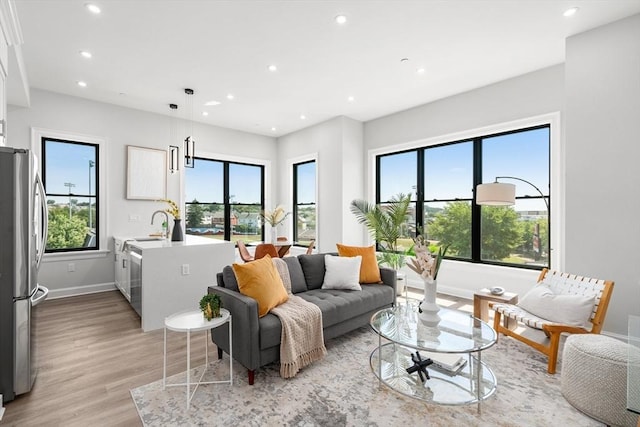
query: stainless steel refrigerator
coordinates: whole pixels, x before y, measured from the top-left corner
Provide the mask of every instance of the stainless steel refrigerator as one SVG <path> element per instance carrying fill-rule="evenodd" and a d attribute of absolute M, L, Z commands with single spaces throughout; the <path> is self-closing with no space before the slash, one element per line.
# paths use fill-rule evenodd
<path fill-rule="evenodd" d="M 28 150 L 5 147 L 0 147 L 0 391 L 4 402 L 12 400 L 18 395 L 30 391 L 36 378 L 36 333 L 33 318 L 37 305 L 46 299 L 48 292 L 47 288 L 38 284 L 38 270 L 45 248 L 47 236 L 47 214 L 46 197 L 42 183 L 37 173 L 37 163 L 32 152 Z"/>

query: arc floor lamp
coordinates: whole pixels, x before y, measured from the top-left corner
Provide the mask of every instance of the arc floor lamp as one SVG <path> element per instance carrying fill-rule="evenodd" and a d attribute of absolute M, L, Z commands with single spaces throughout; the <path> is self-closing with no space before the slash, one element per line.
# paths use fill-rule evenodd
<path fill-rule="evenodd" d="M 508 179 L 517 180 L 528 184 L 534 188 L 542 197 L 547 209 L 547 213 L 549 214 L 549 202 L 540 189 L 531 182 L 521 178 L 510 176 L 496 176 L 494 183 L 480 184 L 476 187 L 476 204 L 481 205 L 506 206 L 515 205 L 515 184 L 498 182 L 499 179 Z"/>

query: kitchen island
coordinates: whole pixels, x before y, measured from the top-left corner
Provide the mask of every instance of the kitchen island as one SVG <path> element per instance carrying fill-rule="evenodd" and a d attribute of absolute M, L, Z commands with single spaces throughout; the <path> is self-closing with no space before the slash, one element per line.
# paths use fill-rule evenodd
<path fill-rule="evenodd" d="M 183 242 L 174 242 L 167 240 L 158 240 L 140 241 L 128 238 L 127 244 L 130 258 L 129 268 L 131 296 L 131 304 L 141 316 L 141 325 L 144 332 L 164 328 L 164 318 L 180 310 L 199 309 L 199 301 L 207 292 L 207 288 L 216 284 L 216 273 L 222 271 L 223 267 L 231 264 L 235 261 L 234 246 L 232 242 L 191 235 L 186 235 Z"/>

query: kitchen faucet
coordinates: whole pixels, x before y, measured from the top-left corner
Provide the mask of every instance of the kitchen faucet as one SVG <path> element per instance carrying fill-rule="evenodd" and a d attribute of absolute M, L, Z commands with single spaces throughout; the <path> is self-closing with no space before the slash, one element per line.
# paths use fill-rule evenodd
<path fill-rule="evenodd" d="M 167 238 L 169 237 L 168 224 L 168 215 L 165 211 L 161 210 L 156 210 L 152 215 L 151 221 L 151 225 L 153 225 L 154 220 L 155 216 L 159 213 L 164 215 L 165 217 L 165 221 L 166 227 L 163 226 L 163 238 Z"/>

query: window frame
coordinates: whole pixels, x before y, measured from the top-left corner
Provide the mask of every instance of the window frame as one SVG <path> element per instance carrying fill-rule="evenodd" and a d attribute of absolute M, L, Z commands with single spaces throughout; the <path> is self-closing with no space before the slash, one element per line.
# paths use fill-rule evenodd
<path fill-rule="evenodd" d="M 316 158 L 293 162 L 292 167 L 292 198 L 293 212 L 292 225 L 294 246 L 304 246 L 297 243 L 298 241 L 298 220 L 297 222 L 298 214 L 298 206 L 309 206 L 313 205 L 315 211 L 316 219 L 315 236 L 317 241 L 318 233 L 317 229 L 318 224 L 317 215 L 318 211 L 317 196 L 317 183 L 318 163 Z M 314 197 L 314 203 L 298 203 L 298 167 L 304 165 L 309 164 L 314 163 L 315 178 Z"/>
<path fill-rule="evenodd" d="M 560 252 L 553 249 L 561 247 L 564 237 L 560 230 L 565 217 L 558 214 L 564 205 L 563 200 L 559 162 L 562 151 L 562 141 L 560 135 L 560 113 L 552 113 L 544 115 L 457 133 L 412 142 L 400 145 L 390 146 L 369 152 L 369 163 L 371 180 L 369 186 L 370 200 L 380 204 L 380 157 L 414 151 L 418 153 L 417 165 L 418 173 L 415 196 L 411 199 L 416 211 L 416 226 L 422 226 L 424 204 L 434 200 L 424 200 L 424 151 L 430 148 L 441 147 L 446 145 L 474 141 L 473 188 L 471 203 L 472 209 L 472 254 L 471 259 L 448 257 L 447 259 L 476 264 L 493 265 L 525 269 L 541 270 L 544 266 L 515 264 L 485 260 L 481 260 L 480 245 L 481 206 L 475 204 L 475 187 L 482 182 L 481 164 L 477 166 L 476 162 L 481 162 L 481 151 L 480 144 L 475 142 L 477 140 L 530 130 L 549 127 L 549 190 L 548 197 L 549 205 L 548 226 L 549 254 L 548 265 L 558 266 L 563 265 L 564 258 Z M 521 196 L 516 199 L 541 199 L 537 196 Z M 437 199 L 438 203 L 451 200 Z"/>
<path fill-rule="evenodd" d="M 222 205 L 224 216 L 224 232 L 223 236 L 225 241 L 231 241 L 231 207 L 236 205 L 239 206 L 259 206 L 259 210 L 263 211 L 265 208 L 265 195 L 267 183 L 266 179 L 267 175 L 266 170 L 266 165 L 263 163 L 252 163 L 251 160 L 244 160 L 223 158 L 216 156 L 207 157 L 201 156 L 194 157 L 194 162 L 205 161 L 209 161 L 222 163 L 223 171 L 223 190 L 222 203 L 205 201 L 198 201 L 198 204 L 207 205 L 213 204 Z M 260 168 L 260 176 L 262 183 L 260 195 L 260 205 L 243 203 L 230 203 L 230 176 L 229 172 L 231 164 L 248 166 Z M 185 216 L 188 209 L 188 205 L 194 204 L 186 199 L 184 202 L 184 208 Z M 261 240 L 265 241 L 265 227 L 263 223 L 261 227 Z M 186 186 L 186 171 L 185 173 L 185 188 Z"/>
<path fill-rule="evenodd" d="M 31 149 L 37 157 L 38 172 L 41 176 L 44 169 L 43 160 L 42 142 L 43 138 L 89 144 L 97 146 L 96 179 L 96 188 L 100 190 L 96 192 L 97 207 L 96 212 L 96 237 L 97 248 L 76 250 L 76 248 L 56 251 L 45 251 L 43 258 L 44 263 L 60 261 L 69 261 L 107 257 L 110 252 L 108 248 L 109 225 L 105 202 L 108 194 L 108 183 L 106 177 L 108 166 L 108 159 L 106 153 L 107 138 L 97 136 L 59 130 L 33 127 L 31 131 Z"/>

